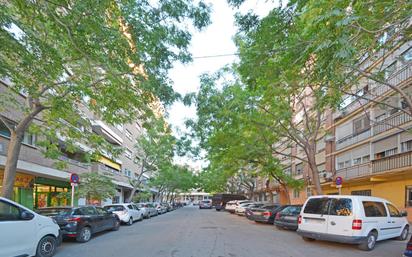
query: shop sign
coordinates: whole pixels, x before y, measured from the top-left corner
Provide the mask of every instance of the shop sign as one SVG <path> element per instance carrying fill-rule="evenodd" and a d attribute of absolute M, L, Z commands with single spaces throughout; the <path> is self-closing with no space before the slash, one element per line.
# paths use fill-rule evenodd
<path fill-rule="evenodd" d="M 19 173 L 17 173 L 15 178 L 14 187 L 26 188 L 30 188 L 33 186 L 35 177 L 31 175 Z M 0 183 L 4 182 L 3 181 L 4 176 L 4 172 L 2 171 L 0 171 Z"/>

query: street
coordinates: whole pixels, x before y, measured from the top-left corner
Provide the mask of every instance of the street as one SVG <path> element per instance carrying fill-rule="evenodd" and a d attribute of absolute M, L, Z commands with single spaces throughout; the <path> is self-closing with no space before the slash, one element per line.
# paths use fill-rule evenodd
<path fill-rule="evenodd" d="M 305 242 L 293 231 L 278 230 L 275 226 L 258 224 L 243 217 L 213 210 L 200 210 L 196 207 L 185 207 L 166 214 L 136 223 L 131 226 L 122 226 L 118 232 L 107 232 L 96 235 L 87 243 L 82 244 L 74 241 L 67 240 L 57 249 L 56 257 L 109 257 L 113 256 L 124 257 L 258 257 L 317 257 L 321 256 L 328 257 L 343 257 L 347 256 L 354 257 L 400 257 L 405 247 L 406 242 L 390 240 L 377 243 L 376 248 L 371 252 L 359 251 L 356 246 L 326 242 Z"/>

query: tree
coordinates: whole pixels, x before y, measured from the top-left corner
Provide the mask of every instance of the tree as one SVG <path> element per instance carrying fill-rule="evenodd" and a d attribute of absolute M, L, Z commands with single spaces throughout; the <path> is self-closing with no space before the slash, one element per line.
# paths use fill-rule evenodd
<path fill-rule="evenodd" d="M 212 75 L 202 75 L 201 80 L 201 88 L 197 95 L 191 97 L 197 109 L 198 121 L 188 121 L 187 125 L 192 128 L 194 134 L 200 143 L 200 147 L 207 152 L 206 157 L 209 164 L 207 171 L 203 177 L 203 182 L 207 182 L 203 188 L 222 189 L 226 183 L 241 172 L 246 172 L 247 176 L 243 178 L 255 176 L 272 177 L 287 191 L 287 186 L 299 187 L 300 183 L 295 181 L 290 175 L 283 172 L 283 166 L 276 155 L 274 145 L 280 138 L 276 126 L 277 120 L 269 113 L 262 109 L 264 97 L 259 90 L 253 90 L 243 85 L 235 75 L 235 81 L 224 78 L 227 71 L 223 70 Z M 246 180 L 235 181 L 245 185 Z M 278 106 L 279 112 L 286 109 Z M 213 180 L 216 180 L 216 184 L 213 188 Z M 224 84 L 218 86 L 218 82 Z M 284 104 L 284 100 L 279 103 Z M 211 175 L 211 179 L 206 178 Z"/>
<path fill-rule="evenodd" d="M 11 135 L 8 147 L 1 195 L 10 199 L 12 192 L 18 158 L 24 133 L 30 131 L 37 134 L 47 158 L 55 158 L 59 157 L 58 136 L 63 137 L 73 152 L 76 141 L 85 141 L 95 149 L 103 149 L 108 147 L 101 138 L 92 133 L 82 132 L 77 129 L 79 123 L 90 128 L 90 120 L 81 116 L 78 108 L 85 106 L 101 119 L 110 124 L 121 124 L 137 118 L 143 119 L 150 114 L 150 106 L 159 100 L 168 105 L 177 97 L 170 84 L 166 73 L 174 61 L 188 62 L 192 59 L 187 51 L 191 36 L 185 26 L 180 26 L 181 22 L 192 25 L 198 30 L 209 24 L 209 7 L 201 1 L 196 5 L 188 0 L 167 0 L 153 4 L 146 1 L 141 2 L 131 1 L 114 2 L 109 0 L 99 1 L 67 1 L 8 1 L 0 3 L 0 63 L 0 78 L 7 78 L 7 90 L 0 98 L 0 120 L 9 128 Z M 9 110 L 16 110 L 20 114 L 12 116 Z M 24 95 L 23 100 L 19 101 L 20 94 Z"/>
<path fill-rule="evenodd" d="M 126 202 L 130 202 L 132 199 L 135 193 L 141 186 L 144 176 L 150 174 L 155 175 L 158 170 L 166 166 L 170 165 L 174 154 L 175 143 L 176 141 L 170 129 L 163 119 L 164 118 L 152 118 L 151 122 L 144 125 L 145 131 L 137 140 L 136 148 L 137 154 L 135 161 L 140 167 L 140 171 L 138 177 L 128 180 L 133 187 L 132 191 Z"/>
<path fill-rule="evenodd" d="M 96 172 L 90 172 L 82 175 L 81 183 L 79 183 L 77 194 L 79 197 L 83 197 L 87 199 L 90 203 L 95 200 L 99 201 L 99 202 L 106 199 L 111 198 L 116 194 L 116 186 L 109 177 L 103 175 Z"/>

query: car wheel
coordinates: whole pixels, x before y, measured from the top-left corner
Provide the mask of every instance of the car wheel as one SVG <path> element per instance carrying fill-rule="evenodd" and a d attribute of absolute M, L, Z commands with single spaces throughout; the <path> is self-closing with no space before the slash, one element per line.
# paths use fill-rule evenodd
<path fill-rule="evenodd" d="M 315 239 L 303 236 L 302 235 L 302 239 L 307 242 L 311 242 L 315 241 Z"/>
<path fill-rule="evenodd" d="M 56 250 L 57 245 L 57 241 L 55 237 L 51 236 L 44 236 L 39 242 L 36 251 L 36 257 L 49 257 L 53 256 Z"/>
<path fill-rule="evenodd" d="M 117 218 L 114 222 L 114 226 L 113 226 L 112 230 L 115 231 L 119 230 L 120 226 L 120 222 Z"/>
<path fill-rule="evenodd" d="M 373 250 L 376 244 L 377 237 L 377 233 L 375 232 L 370 232 L 367 237 L 365 241 L 363 243 L 359 244 L 358 248 L 365 251 L 369 251 Z"/>
<path fill-rule="evenodd" d="M 76 241 L 81 242 L 79 243 L 84 243 L 90 240 L 92 235 L 90 227 L 83 227 L 79 232 L 76 238 Z"/>
<path fill-rule="evenodd" d="M 127 223 L 128 226 L 131 226 L 133 223 L 133 219 L 134 218 L 130 217 Z"/>
<path fill-rule="evenodd" d="M 410 227 L 406 226 L 405 227 L 402 231 L 401 235 L 395 239 L 402 241 L 406 240 L 408 236 L 409 232 L 409 228 Z"/>

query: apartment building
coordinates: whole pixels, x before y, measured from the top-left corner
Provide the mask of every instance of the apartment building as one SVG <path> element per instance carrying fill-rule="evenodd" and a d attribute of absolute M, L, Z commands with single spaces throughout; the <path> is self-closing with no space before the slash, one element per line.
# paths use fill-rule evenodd
<path fill-rule="evenodd" d="M 407 108 L 398 93 L 387 85 L 362 77 L 355 92 L 359 97 L 348 97 L 340 110 L 332 114 L 333 123 L 329 127 L 335 138 L 335 146 L 332 152 L 325 156 L 335 163 L 331 168 L 335 175 L 343 178 L 342 194 L 363 195 L 371 195 L 385 198 L 393 202 L 398 208 L 412 210 L 412 117 L 401 109 Z M 365 60 L 362 65 L 370 69 L 383 69 L 385 81 L 401 89 L 410 96 L 412 92 L 412 41 L 392 49 L 384 58 L 372 63 Z M 325 186 L 324 192 L 330 194 L 338 193 L 336 188 Z M 412 220 L 412 215 L 408 218 Z"/>
<path fill-rule="evenodd" d="M 102 136 L 108 142 L 125 150 L 116 158 L 108 154 L 103 154 L 97 162 L 91 163 L 84 162 L 84 154 L 91 150 L 86 144 L 78 143 L 79 149 L 75 154 L 65 151 L 65 139 L 60 137 L 59 146 L 63 153 L 59 158 L 67 163 L 66 169 L 56 169 L 55 161 L 44 157 L 42 150 L 36 143 L 37 139 L 36 135 L 26 133 L 23 142 L 19 157 L 14 188 L 14 200 L 30 208 L 64 205 L 70 204 L 70 200 L 65 192 L 70 192 L 71 188 L 69 181 L 70 173 L 78 173 L 81 180 L 82 174 L 93 171 L 110 176 L 118 188 L 115 197 L 106 200 L 107 203 L 125 201 L 130 195 L 133 188 L 129 181 L 139 176 L 140 167 L 136 160 L 137 153 L 135 148 L 136 138 L 142 135 L 143 131 L 139 121 L 128 124 L 113 126 L 106 124 L 97 116 L 83 106 L 79 106 L 80 112 L 92 122 L 92 128 L 78 128 L 81 129 L 90 129 L 95 133 Z M 2 183 L 10 132 L 4 124 L 0 121 L 0 188 Z M 15 109 L 2 111 L 1 115 L 10 122 L 16 121 L 21 114 Z M 8 80 L 0 80 L 0 94 L 7 93 Z M 75 199 L 76 204 L 85 204 L 87 199 Z M 19 95 L 17 101 L 24 101 L 24 95 Z M 153 194 L 157 191 L 152 188 Z M 144 180 L 149 179 L 145 175 Z"/>

